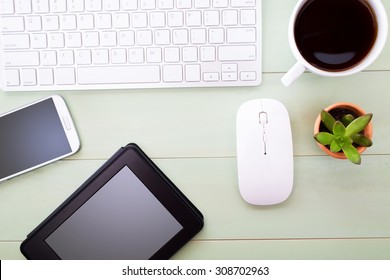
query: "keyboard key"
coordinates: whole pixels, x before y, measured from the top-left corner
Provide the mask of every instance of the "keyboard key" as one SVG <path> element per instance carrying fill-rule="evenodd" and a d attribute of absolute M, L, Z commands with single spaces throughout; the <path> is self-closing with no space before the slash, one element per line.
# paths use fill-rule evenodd
<path fill-rule="evenodd" d="M 118 13 L 113 16 L 113 27 L 116 29 L 122 29 L 129 28 L 130 24 L 129 14 L 127 13 Z"/>
<path fill-rule="evenodd" d="M 74 55 L 72 50 L 60 50 L 58 54 L 58 59 L 59 65 L 73 65 L 74 63 Z"/>
<path fill-rule="evenodd" d="M 40 68 L 38 71 L 38 83 L 43 86 L 54 85 L 54 81 L 53 70 L 52 68 Z"/>
<path fill-rule="evenodd" d="M 65 42 L 64 35 L 63 33 L 50 33 L 48 36 L 48 43 L 49 47 L 54 48 L 62 48 L 65 46 Z"/>
<path fill-rule="evenodd" d="M 134 35 L 134 31 L 130 30 L 132 31 L 120 31 L 119 34 L 119 45 L 122 46 L 133 46 L 135 43 Z"/>
<path fill-rule="evenodd" d="M 137 10 L 138 7 L 137 2 L 138 1 L 132 0 L 122 0 L 122 1 L 121 5 L 123 10 L 127 11 L 132 10 Z"/>
<path fill-rule="evenodd" d="M 252 43 L 256 42 L 256 29 L 254 28 L 228 28 L 226 32 L 227 32 L 227 42 L 230 43 Z"/>
<path fill-rule="evenodd" d="M 37 84 L 36 70 L 34 69 L 22 69 L 21 72 L 21 80 L 23 85 L 26 86 L 33 86 Z"/>
<path fill-rule="evenodd" d="M 43 30 L 48 31 L 54 31 L 59 30 L 59 18 L 60 17 L 51 15 L 52 16 L 44 16 L 42 19 Z"/>
<path fill-rule="evenodd" d="M 219 73 L 217 72 L 207 72 L 203 73 L 203 80 L 207 82 L 215 82 L 219 80 Z"/>
<path fill-rule="evenodd" d="M 146 28 L 147 26 L 147 14 L 145 13 L 132 13 L 132 26 L 136 28 Z"/>
<path fill-rule="evenodd" d="M 77 50 L 75 56 L 75 58 L 76 64 L 81 65 L 88 65 L 92 63 L 92 57 L 91 50 Z"/>
<path fill-rule="evenodd" d="M 186 29 L 176 29 L 172 31 L 172 41 L 174 45 L 184 45 L 188 44 L 188 30 Z"/>
<path fill-rule="evenodd" d="M 29 35 L 27 34 L 4 34 L 2 40 L 3 38 L 3 47 L 5 50 L 10 49 L 26 49 L 30 47 Z"/>
<path fill-rule="evenodd" d="M 138 45 L 142 46 L 146 46 L 151 45 L 153 41 L 152 38 L 152 34 L 153 34 L 151 30 L 144 30 L 140 31 L 137 31 L 137 41 Z"/>
<path fill-rule="evenodd" d="M 255 25 L 256 23 L 256 10 L 241 10 L 240 17 L 240 21 L 242 25 Z"/>
<path fill-rule="evenodd" d="M 182 50 L 182 56 L 183 62 L 196 62 L 198 59 L 198 51 L 197 47 L 190 46 L 188 47 L 183 47 Z"/>
<path fill-rule="evenodd" d="M 173 9 L 174 7 L 174 1 L 172 0 L 158 0 L 158 8 L 162 10 L 167 9 Z"/>
<path fill-rule="evenodd" d="M 100 29 L 110 29 L 112 25 L 111 14 L 106 13 L 104 14 L 98 14 L 95 18 L 96 22 L 95 23 L 97 28 Z"/>
<path fill-rule="evenodd" d="M 163 81 L 166 82 L 179 82 L 183 81 L 183 70 L 182 65 L 164 65 L 162 66 L 163 74 Z"/>
<path fill-rule="evenodd" d="M 213 10 L 211 11 L 205 11 L 204 14 L 204 24 L 207 26 L 215 26 L 219 25 L 219 11 Z"/>
<path fill-rule="evenodd" d="M 32 2 L 33 12 L 36 13 L 40 14 L 41 13 L 48 13 L 49 11 L 49 1 L 47 0 L 32 0 Z"/>
<path fill-rule="evenodd" d="M 160 63 L 162 60 L 162 52 L 161 48 L 147 48 L 146 53 L 146 61 L 149 63 Z"/>
<path fill-rule="evenodd" d="M 150 15 L 150 26 L 155 28 L 158 27 L 165 27 L 166 23 L 165 22 L 165 13 L 163 12 L 151 12 Z"/>
<path fill-rule="evenodd" d="M 24 31 L 24 21 L 23 17 L 18 17 L 20 16 L 16 17 L 4 17 L 0 18 L 1 22 L 1 27 L 3 32 L 13 32 Z"/>
<path fill-rule="evenodd" d="M 230 63 L 232 64 L 222 64 L 222 68 L 221 71 L 224 72 L 237 72 L 238 68 L 238 65 L 234 63 Z"/>
<path fill-rule="evenodd" d="M 206 8 L 210 7 L 210 0 L 194 0 L 194 7 L 197 8 Z"/>
<path fill-rule="evenodd" d="M 51 12 L 58 13 L 62 13 L 66 12 L 66 0 L 50 0 L 49 3 L 50 8 Z"/>
<path fill-rule="evenodd" d="M 215 47 L 211 46 L 209 47 L 201 47 L 200 50 L 200 60 L 204 62 L 208 62 L 215 61 L 216 59 L 216 52 Z"/>
<path fill-rule="evenodd" d="M 160 67 L 156 65 L 145 66 L 140 64 L 139 66 L 120 66 L 98 67 L 80 67 L 77 73 L 78 83 L 82 85 L 95 84 L 120 84 L 143 83 L 155 83 L 160 82 Z"/>
<path fill-rule="evenodd" d="M 94 18 L 93 14 L 80 14 L 82 15 L 78 15 L 77 21 L 78 25 L 78 28 L 81 30 L 90 30 L 94 28 Z"/>
<path fill-rule="evenodd" d="M 75 30 L 77 28 L 76 21 L 76 16 L 74 15 L 64 15 L 60 17 L 62 18 L 61 19 L 60 26 L 61 24 L 61 29 L 66 30 Z"/>
<path fill-rule="evenodd" d="M 140 3 L 140 8 L 143 10 L 152 10 L 156 8 L 156 0 L 141 0 Z"/>
<path fill-rule="evenodd" d="M 7 86 L 19 86 L 20 84 L 19 70 L 17 69 L 6 69 L 5 72 L 5 77 L 6 81 L 5 81 Z"/>
<path fill-rule="evenodd" d="M 13 1 L 7 0 L 0 0 L 0 14 L 3 15 L 9 15 L 14 13 L 14 8 Z"/>
<path fill-rule="evenodd" d="M 217 49 L 219 49 L 219 60 L 222 61 L 246 61 L 255 60 L 256 58 L 256 47 L 254 46 L 221 46 Z"/>
<path fill-rule="evenodd" d="M 228 0 L 212 0 L 213 2 L 213 7 L 218 8 L 224 8 L 228 7 Z"/>
<path fill-rule="evenodd" d="M 189 64 L 185 66 L 185 80 L 188 82 L 199 82 L 201 79 L 201 68 L 199 64 Z"/>
<path fill-rule="evenodd" d="M 101 32 L 100 37 L 100 42 L 101 46 L 106 47 L 110 47 L 115 46 L 117 45 L 117 41 L 116 32 L 114 31 L 104 31 L 106 32 Z"/>
<path fill-rule="evenodd" d="M 178 0 L 176 4 L 178 9 L 190 9 L 192 7 L 192 3 L 190 2 L 193 0 Z"/>
<path fill-rule="evenodd" d="M 104 10 L 109 11 L 118 11 L 120 6 L 119 1 L 120 0 L 103 0 L 103 6 Z"/>
<path fill-rule="evenodd" d="M 191 44 L 205 44 L 206 42 L 206 29 L 202 28 L 198 28 L 194 29 L 191 29 L 190 34 L 191 38 L 190 39 Z"/>
<path fill-rule="evenodd" d="M 144 61 L 144 49 L 142 48 L 132 48 L 128 50 L 128 59 L 130 63 L 143 63 Z"/>
<path fill-rule="evenodd" d="M 111 50 L 111 62 L 114 64 L 123 64 L 127 62 L 127 60 L 126 49 L 122 48 L 116 48 Z"/>
<path fill-rule="evenodd" d="M 85 0 L 85 9 L 89 12 L 97 12 L 102 10 L 102 4 L 101 0 Z"/>
<path fill-rule="evenodd" d="M 75 69 L 73 68 L 56 68 L 55 71 L 55 78 L 56 84 L 61 85 L 73 85 L 76 83 L 75 76 Z"/>
<path fill-rule="evenodd" d="M 202 15 L 201 11 L 187 11 L 186 14 L 186 25 L 189 27 L 194 27 L 201 26 L 202 22 L 201 17 L 202 19 Z"/>
<path fill-rule="evenodd" d="M 183 14 L 180 10 L 179 12 L 168 12 L 168 16 L 167 14 L 168 20 L 168 26 L 173 27 L 179 27 L 183 26 L 184 22 L 183 19 Z"/>
<path fill-rule="evenodd" d="M 78 48 L 82 46 L 82 34 L 79 32 L 70 32 L 66 34 L 65 39 L 65 45 L 70 48 Z"/>
<path fill-rule="evenodd" d="M 238 14 L 237 10 L 224 10 L 222 13 L 222 24 L 227 26 L 231 26 L 239 24 L 238 23 Z"/>
<path fill-rule="evenodd" d="M 26 51 L 20 52 L 22 51 L 19 51 L 15 52 L 5 52 L 4 55 L 5 53 L 4 63 L 6 67 L 17 66 L 38 66 L 39 64 L 39 52 L 37 51 Z"/>
<path fill-rule="evenodd" d="M 157 29 L 159 30 L 155 30 L 155 44 L 158 45 L 166 45 L 170 44 L 170 30 L 164 29 Z"/>
<path fill-rule="evenodd" d="M 99 33 L 95 31 L 90 31 L 92 32 L 84 32 L 83 34 L 83 38 L 82 40 L 85 47 L 98 47 L 99 45 Z"/>
<path fill-rule="evenodd" d="M 243 81 L 252 81 L 256 80 L 256 72 L 252 71 L 248 71 L 250 72 L 241 72 L 240 75 L 240 79 Z"/>
<path fill-rule="evenodd" d="M 256 0 L 231 0 L 231 6 L 234 7 L 254 7 L 256 4 Z"/>
<path fill-rule="evenodd" d="M 69 11 L 72 12 L 80 12 L 84 11 L 84 1 L 78 0 L 67 0 L 67 6 Z M 43 1 L 41 0 L 35 0 L 38 1 Z"/>
<path fill-rule="evenodd" d="M 57 63 L 57 58 L 56 51 L 52 51 L 53 50 L 49 51 L 42 51 L 41 56 L 41 64 L 44 66 L 55 66 Z"/>
<path fill-rule="evenodd" d="M 212 44 L 219 44 L 224 43 L 224 29 L 220 28 L 215 28 L 217 29 L 210 29 L 209 32 L 209 42 Z"/>
<path fill-rule="evenodd" d="M 25 22 L 25 27 L 27 31 L 40 31 L 42 28 L 41 17 L 39 16 L 27 16 Z"/>
<path fill-rule="evenodd" d="M 32 34 L 31 41 L 31 47 L 34 49 L 43 49 L 47 48 L 47 38 L 46 33 L 34 33 L 36 34 Z"/>
<path fill-rule="evenodd" d="M 109 53 L 108 49 L 95 49 L 93 52 L 92 57 L 93 63 L 96 64 L 108 64 L 109 62 Z"/>
<path fill-rule="evenodd" d="M 164 50 L 164 61 L 167 62 L 180 62 L 180 48 L 176 47 L 166 47 Z"/>
<path fill-rule="evenodd" d="M 225 81 L 237 81 L 238 77 L 238 74 L 235 72 L 225 72 L 227 73 L 222 73 L 222 80 Z"/>

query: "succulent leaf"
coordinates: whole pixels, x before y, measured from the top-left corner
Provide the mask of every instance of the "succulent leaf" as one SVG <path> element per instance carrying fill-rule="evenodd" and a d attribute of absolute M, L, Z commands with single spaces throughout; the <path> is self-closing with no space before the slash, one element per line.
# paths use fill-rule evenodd
<path fill-rule="evenodd" d="M 364 129 L 368 124 L 371 120 L 373 115 L 370 113 L 368 114 L 366 114 L 357 118 L 347 126 L 346 130 L 346 134 L 347 136 L 351 136 L 358 133 Z"/>
<path fill-rule="evenodd" d="M 334 123 L 337 121 L 333 118 L 334 117 L 327 112 L 328 111 L 322 110 L 321 115 L 321 119 L 325 126 L 329 131 L 332 131 L 334 126 Z"/>
<path fill-rule="evenodd" d="M 353 115 L 351 114 L 346 114 L 348 115 L 344 115 L 341 119 L 341 121 L 344 125 L 345 126 L 347 127 L 354 119 Z"/>
<path fill-rule="evenodd" d="M 356 164 L 360 164 L 361 162 L 361 158 L 360 154 L 357 150 L 353 145 L 347 145 L 342 148 L 344 149 L 342 149 L 345 155 L 352 163 Z"/>
<path fill-rule="evenodd" d="M 340 152 L 341 148 L 342 149 L 337 142 L 338 141 L 333 141 L 330 145 L 330 149 L 333 153 L 337 153 Z"/>
<path fill-rule="evenodd" d="M 372 140 L 366 136 L 362 134 L 354 134 L 356 135 L 352 135 L 351 137 L 354 143 L 358 144 L 359 146 L 368 147 L 372 146 L 373 144 Z"/>
<path fill-rule="evenodd" d="M 332 130 L 334 135 L 337 136 L 344 136 L 346 133 L 346 129 L 344 125 L 339 121 L 337 121 L 334 123 L 333 130 Z"/>
<path fill-rule="evenodd" d="M 333 141 L 335 137 L 331 134 L 326 132 L 318 132 L 314 137 L 317 142 L 323 145 L 330 145 Z"/>

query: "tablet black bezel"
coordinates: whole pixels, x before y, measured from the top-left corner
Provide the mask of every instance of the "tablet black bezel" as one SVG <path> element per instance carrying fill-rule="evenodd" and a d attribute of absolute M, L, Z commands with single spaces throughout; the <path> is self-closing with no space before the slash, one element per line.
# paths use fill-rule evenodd
<path fill-rule="evenodd" d="M 61 259 L 44 240 L 49 236 L 99 190 L 126 165 L 184 228 L 178 232 L 178 233 L 153 255 L 149 259 L 168 259 L 197 233 L 203 228 L 203 216 L 195 207 L 160 170 L 143 152 L 136 144 L 129 144 L 112 157 L 108 162 L 93 175 L 67 200 L 35 230 L 31 233 L 21 246 L 22 253 L 29 259 Z"/>

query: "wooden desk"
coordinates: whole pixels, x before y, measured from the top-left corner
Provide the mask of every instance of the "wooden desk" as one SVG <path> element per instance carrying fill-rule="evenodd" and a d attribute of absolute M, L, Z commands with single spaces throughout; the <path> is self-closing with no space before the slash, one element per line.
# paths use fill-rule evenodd
<path fill-rule="evenodd" d="M 205 217 L 205 228 L 173 258 L 180 259 L 390 259 L 390 140 L 389 123 L 390 101 L 390 43 L 387 44 L 381 56 L 367 71 L 346 78 L 325 78 L 306 73 L 288 89 L 280 83 L 281 76 L 295 63 L 287 41 L 287 24 L 296 0 L 281 1 L 263 0 L 263 83 L 260 87 L 132 90 L 103 90 L 93 91 L 0 93 L 0 113 L 56 93 L 62 95 L 68 103 L 81 137 L 82 148 L 76 155 L 18 177 L 0 185 L 0 259 L 23 259 L 18 247 L 29 232 L 44 219 L 120 147 L 130 142 L 136 142 L 201 210 Z M 293 135 L 295 172 L 294 189 L 290 198 L 283 204 L 270 207 L 256 207 L 246 204 L 239 194 L 236 169 L 235 118 L 238 107 L 247 100 L 266 97 L 278 99 L 284 103 L 290 114 Z M 335 160 L 323 154 L 313 141 L 312 130 L 314 121 L 321 108 L 338 101 L 353 101 L 374 114 L 374 146 L 364 153 L 361 166 L 355 166 L 346 161 Z M 383 0 L 389 15 L 390 3 Z"/>

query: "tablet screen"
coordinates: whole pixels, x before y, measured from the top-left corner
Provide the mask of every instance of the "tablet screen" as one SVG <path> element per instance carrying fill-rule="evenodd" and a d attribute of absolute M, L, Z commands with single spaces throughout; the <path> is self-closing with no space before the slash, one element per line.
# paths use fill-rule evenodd
<path fill-rule="evenodd" d="M 128 167 L 126 165 L 63 223 L 44 240 L 61 259 L 148 259 L 184 228 Z"/>

